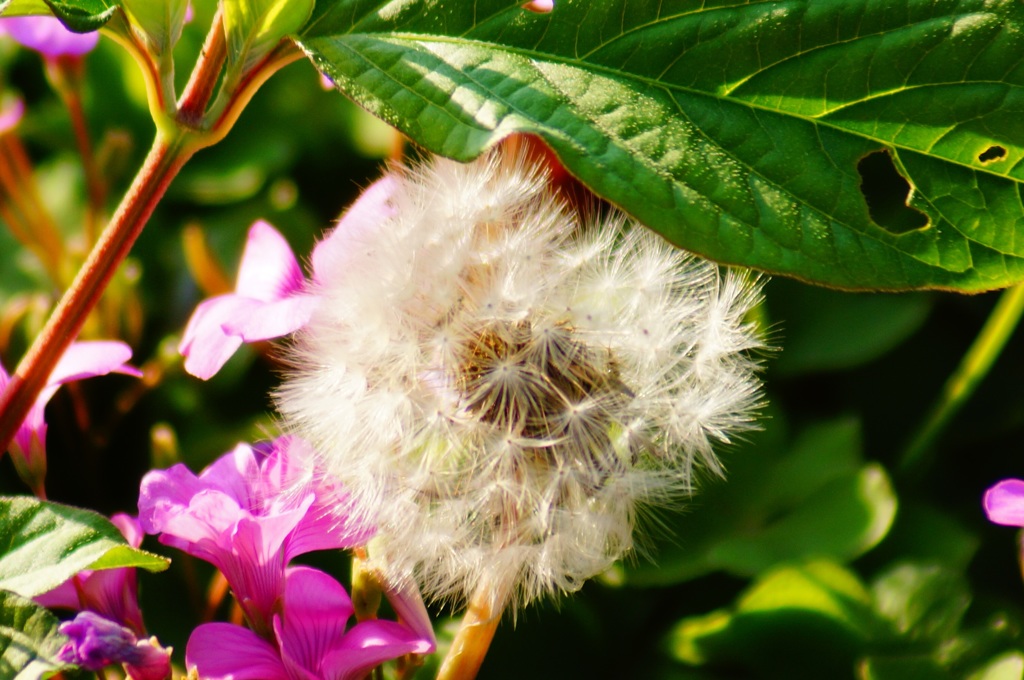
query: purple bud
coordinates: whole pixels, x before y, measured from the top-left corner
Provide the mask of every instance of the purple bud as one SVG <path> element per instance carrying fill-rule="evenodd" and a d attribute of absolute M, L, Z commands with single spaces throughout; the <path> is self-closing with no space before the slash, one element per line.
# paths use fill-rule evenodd
<path fill-rule="evenodd" d="M 62 623 L 59 628 L 60 632 L 68 636 L 70 640 L 58 651 L 58 659 L 92 671 L 97 671 L 109 665 L 117 663 L 124 664 L 131 680 L 163 680 L 170 676 L 170 650 L 160 647 L 155 638 L 139 641 L 131 630 L 92 612 L 86 611 L 78 614 L 73 620 Z"/>

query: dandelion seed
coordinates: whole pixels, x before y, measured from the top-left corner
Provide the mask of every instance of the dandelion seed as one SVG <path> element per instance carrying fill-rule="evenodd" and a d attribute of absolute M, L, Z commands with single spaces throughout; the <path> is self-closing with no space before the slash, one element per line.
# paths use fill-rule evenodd
<path fill-rule="evenodd" d="M 753 327 L 742 319 L 760 297 L 756 282 L 678 250 L 619 214 L 585 226 L 546 192 L 544 174 L 519 160 L 495 155 L 468 165 L 441 160 L 392 172 L 380 215 L 358 231 L 338 227 L 317 250 L 316 312 L 296 336 L 291 358 L 295 368 L 276 397 L 287 426 L 313 444 L 329 474 L 338 477 L 378 534 L 369 547 L 374 567 L 398 582 L 413 575 L 429 597 L 464 601 L 484 583 L 495 593 L 497 608 L 516 607 L 547 593 L 572 592 L 634 547 L 633 530 L 641 508 L 683 498 L 690 490 L 695 468 L 722 472 L 711 446 L 749 427 L 761 394 L 751 351 L 763 346 Z"/>

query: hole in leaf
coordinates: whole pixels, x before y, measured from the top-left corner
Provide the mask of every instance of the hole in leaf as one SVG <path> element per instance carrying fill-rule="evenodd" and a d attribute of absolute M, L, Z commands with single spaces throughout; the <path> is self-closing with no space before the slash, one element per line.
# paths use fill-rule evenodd
<path fill-rule="evenodd" d="M 523 9 L 542 14 L 551 12 L 554 6 L 554 0 L 532 0 L 522 5 Z"/>
<path fill-rule="evenodd" d="M 997 145 L 990 146 L 978 155 L 978 162 L 987 163 L 1003 159 L 1007 154 L 1007 148 Z"/>
<path fill-rule="evenodd" d="M 870 217 L 877 225 L 892 233 L 899 234 L 919 229 L 928 225 L 928 217 L 920 211 L 907 205 L 911 192 L 911 186 L 899 172 L 887 149 L 870 153 L 859 160 L 857 167 L 861 180 L 860 188 L 867 205 Z"/>

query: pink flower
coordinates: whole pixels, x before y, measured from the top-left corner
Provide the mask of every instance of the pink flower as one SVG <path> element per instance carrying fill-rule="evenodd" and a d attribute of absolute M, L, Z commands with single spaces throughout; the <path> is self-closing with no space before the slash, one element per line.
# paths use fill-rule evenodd
<path fill-rule="evenodd" d="M 98 571 L 83 571 L 54 589 L 35 598 L 37 603 L 48 608 L 62 608 L 92 611 L 128 627 L 139 636 L 146 634 L 137 597 L 137 577 L 135 568 L 115 568 Z M 112 516 L 111 520 L 120 531 L 130 545 L 137 548 L 141 545 L 143 534 L 138 520 L 126 514 L 120 513 Z"/>
<path fill-rule="evenodd" d="M 277 612 L 283 589 L 285 567 L 294 556 L 317 550 L 344 548 L 365 544 L 373 531 L 346 518 L 349 503 L 338 488 L 314 473 L 309 462 L 312 451 L 303 440 L 283 436 L 272 442 L 252 447 L 244 443 L 212 464 L 197 477 L 181 464 L 165 470 L 152 471 L 143 478 L 139 504 L 141 524 L 146 533 L 159 534 L 161 542 L 213 563 L 224 575 L 252 626 L 263 634 L 269 633 L 272 614 Z"/>
<path fill-rule="evenodd" d="M 989 520 L 995 524 L 1024 527 L 1024 481 L 1016 479 L 1007 479 L 999 482 L 987 490 L 984 496 L 983 504 Z"/>
<path fill-rule="evenodd" d="M 204 380 L 212 377 L 244 342 L 251 342 L 284 336 L 300 328 L 308 321 L 315 306 L 316 298 L 305 293 L 305 279 L 293 253 L 282 235 L 267 222 L 257 221 L 250 229 L 239 270 L 234 293 L 217 296 L 204 301 L 197 307 L 187 325 L 178 351 L 186 357 L 185 368 L 191 374 Z"/>
<path fill-rule="evenodd" d="M 78 57 L 92 50 L 98 44 L 99 32 L 83 33 L 75 33 L 70 31 L 54 16 L 20 16 L 0 19 L 0 34 L 6 34 L 22 45 L 38 52 L 48 59 L 53 59 L 64 56 Z"/>
<path fill-rule="evenodd" d="M 20 476 L 38 492 L 42 489 L 46 468 L 45 446 L 47 427 L 44 417 L 46 405 L 60 386 L 68 382 L 113 373 L 119 373 L 140 377 L 143 373 L 125 363 L 131 358 L 132 351 L 125 343 L 117 341 L 85 341 L 74 343 L 67 349 L 49 376 L 47 383 L 14 436 L 10 448 L 13 459 Z M 5 389 L 10 377 L 0 365 L 0 393 Z"/>
<path fill-rule="evenodd" d="M 394 179 L 386 178 L 369 187 L 350 208 L 325 240 L 318 244 L 312 256 L 313 286 L 307 282 L 293 252 L 281 234 L 266 221 L 257 221 L 251 227 L 243 253 L 234 292 L 205 300 L 197 306 L 185 329 L 178 351 L 186 358 L 185 368 L 190 374 L 205 380 L 216 374 L 242 343 L 273 339 L 287 335 L 301 328 L 308 322 L 320 299 L 315 290 L 329 274 L 323 264 L 327 252 L 332 266 L 345 259 L 342 251 L 355 245 L 350 239 L 375 226 L 392 210 L 386 205 L 394 186 Z"/>
<path fill-rule="evenodd" d="M 342 586 L 327 574 L 308 567 L 293 567 L 287 571 L 283 614 L 273 615 L 273 641 L 268 641 L 249 629 L 223 623 L 203 624 L 193 632 L 186 649 L 186 666 L 205 680 L 357 680 L 381 663 L 408 654 L 425 654 L 434 651 L 434 636 L 424 637 L 413 629 L 400 623 L 380 620 L 363 621 L 345 630 L 354 610 L 350 598 Z"/>
<path fill-rule="evenodd" d="M 81 612 L 73 620 L 62 623 L 59 628 L 60 632 L 68 636 L 69 640 L 58 652 L 58 658 L 63 662 L 77 665 L 88 670 L 98 671 L 109 665 L 116 663 L 122 663 L 130 680 L 165 680 L 171 676 L 170 650 L 160 646 L 155 638 L 139 640 L 131 630 L 93 612 Z"/>

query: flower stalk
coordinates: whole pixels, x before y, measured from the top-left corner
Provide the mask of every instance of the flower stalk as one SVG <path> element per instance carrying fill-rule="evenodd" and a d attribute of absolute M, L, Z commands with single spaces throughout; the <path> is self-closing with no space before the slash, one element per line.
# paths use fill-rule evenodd
<path fill-rule="evenodd" d="M 484 580 L 471 598 L 459 629 L 438 672 L 437 680 L 473 680 L 477 675 L 491 644 L 500 621 L 506 597 L 496 592 L 489 581 Z"/>
<path fill-rule="evenodd" d="M 39 335 L 20 363 L 0 398 L 0 450 L 5 450 L 64 352 L 78 334 L 118 267 L 123 261 L 174 177 L 197 149 L 186 134 L 169 140 L 159 133 L 144 163 L 116 213 Z"/>
<path fill-rule="evenodd" d="M 926 464 L 933 445 L 988 373 L 1024 314 L 1024 284 L 1019 284 L 1004 291 L 979 334 L 955 371 L 947 380 L 939 396 L 913 438 L 899 459 L 898 469 L 905 478 Z"/>

